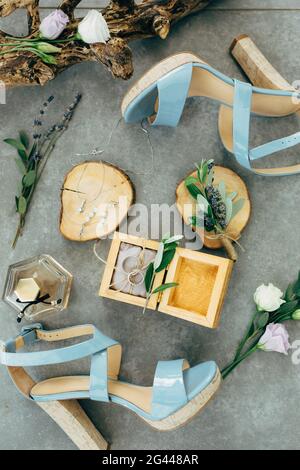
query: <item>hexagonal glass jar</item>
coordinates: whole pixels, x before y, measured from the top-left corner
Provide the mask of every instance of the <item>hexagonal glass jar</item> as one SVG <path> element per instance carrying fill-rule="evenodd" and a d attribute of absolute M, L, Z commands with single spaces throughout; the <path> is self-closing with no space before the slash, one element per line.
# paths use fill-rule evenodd
<path fill-rule="evenodd" d="M 43 253 L 42 255 L 19 262 L 9 266 L 4 291 L 3 300 L 18 312 L 18 322 L 24 316 L 28 321 L 33 321 L 52 312 L 58 312 L 63 310 L 67 307 L 69 299 L 73 277 L 70 273 L 53 258 L 49 255 Z M 45 298 L 44 302 L 35 302 L 41 298 Z M 22 295 L 19 294 L 23 288 Z"/>

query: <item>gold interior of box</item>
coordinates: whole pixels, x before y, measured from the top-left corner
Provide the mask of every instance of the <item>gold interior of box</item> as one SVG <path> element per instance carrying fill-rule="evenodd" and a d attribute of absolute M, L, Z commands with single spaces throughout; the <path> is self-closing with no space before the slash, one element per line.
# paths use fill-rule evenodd
<path fill-rule="evenodd" d="M 177 264 L 174 282 L 176 282 L 180 285 L 173 289 L 170 295 L 168 304 L 173 307 L 183 310 L 197 313 L 202 316 L 207 316 L 212 294 L 218 271 L 218 266 L 208 264 L 194 260 L 189 259 L 184 257 L 180 257 Z"/>

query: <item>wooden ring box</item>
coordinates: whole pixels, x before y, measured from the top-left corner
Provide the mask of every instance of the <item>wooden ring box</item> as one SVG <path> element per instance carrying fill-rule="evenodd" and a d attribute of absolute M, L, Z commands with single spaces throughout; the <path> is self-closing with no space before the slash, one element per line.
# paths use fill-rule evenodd
<path fill-rule="evenodd" d="M 153 295 L 149 301 L 148 308 L 210 328 L 216 328 L 219 323 L 222 306 L 232 272 L 233 262 L 228 259 L 183 248 L 177 248 L 175 256 L 167 269 L 157 274 L 154 281 L 154 289 L 164 283 L 177 282 L 178 286 Z M 99 296 L 138 306 L 143 308 L 147 299 L 114 290 L 111 286 L 113 276 L 118 257 L 120 246 L 123 242 L 157 251 L 159 243 L 157 242 L 121 233 L 115 231 L 100 288 Z"/>
<path fill-rule="evenodd" d="M 219 325 L 221 311 L 224 299 L 228 286 L 234 262 L 228 259 L 182 248 L 177 248 L 175 256 L 168 268 L 155 276 L 154 289 L 164 283 L 177 282 L 179 286 L 151 296 L 148 308 L 210 328 L 215 328 Z M 113 238 L 101 284 L 99 296 L 115 300 L 144 308 L 146 302 L 145 298 L 119 292 L 111 288 L 112 280 L 120 249 L 121 242 L 158 251 L 158 242 L 116 232 Z"/>

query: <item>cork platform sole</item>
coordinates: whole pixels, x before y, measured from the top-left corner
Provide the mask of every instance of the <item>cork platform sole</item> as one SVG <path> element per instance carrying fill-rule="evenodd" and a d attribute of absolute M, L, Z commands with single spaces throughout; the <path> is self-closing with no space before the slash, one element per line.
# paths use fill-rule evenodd
<path fill-rule="evenodd" d="M 175 430 L 185 425 L 195 417 L 199 413 L 203 410 L 203 409 L 215 395 L 219 388 L 222 380 L 220 371 L 218 370 L 213 380 L 205 389 L 189 402 L 189 403 L 172 415 L 160 421 L 153 421 L 142 418 L 145 422 L 153 428 L 159 431 L 170 431 Z"/>
<path fill-rule="evenodd" d="M 124 98 L 121 105 L 122 115 L 124 116 L 125 112 L 128 107 L 136 98 L 142 92 L 149 87 L 155 83 L 161 78 L 168 73 L 177 68 L 181 66 L 191 62 L 204 63 L 200 58 L 193 54 L 188 52 L 183 52 L 171 56 L 159 62 L 144 74 L 132 87 L 127 93 Z"/>

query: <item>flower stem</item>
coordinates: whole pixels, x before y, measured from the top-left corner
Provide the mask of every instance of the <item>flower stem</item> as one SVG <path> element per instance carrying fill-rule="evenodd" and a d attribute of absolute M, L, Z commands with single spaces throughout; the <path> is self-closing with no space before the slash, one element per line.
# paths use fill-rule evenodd
<path fill-rule="evenodd" d="M 241 356 L 240 355 L 239 359 L 235 360 L 221 371 L 222 377 L 224 379 L 243 361 L 247 358 L 254 352 L 258 349 L 258 345 L 257 344 L 249 350 Z"/>

